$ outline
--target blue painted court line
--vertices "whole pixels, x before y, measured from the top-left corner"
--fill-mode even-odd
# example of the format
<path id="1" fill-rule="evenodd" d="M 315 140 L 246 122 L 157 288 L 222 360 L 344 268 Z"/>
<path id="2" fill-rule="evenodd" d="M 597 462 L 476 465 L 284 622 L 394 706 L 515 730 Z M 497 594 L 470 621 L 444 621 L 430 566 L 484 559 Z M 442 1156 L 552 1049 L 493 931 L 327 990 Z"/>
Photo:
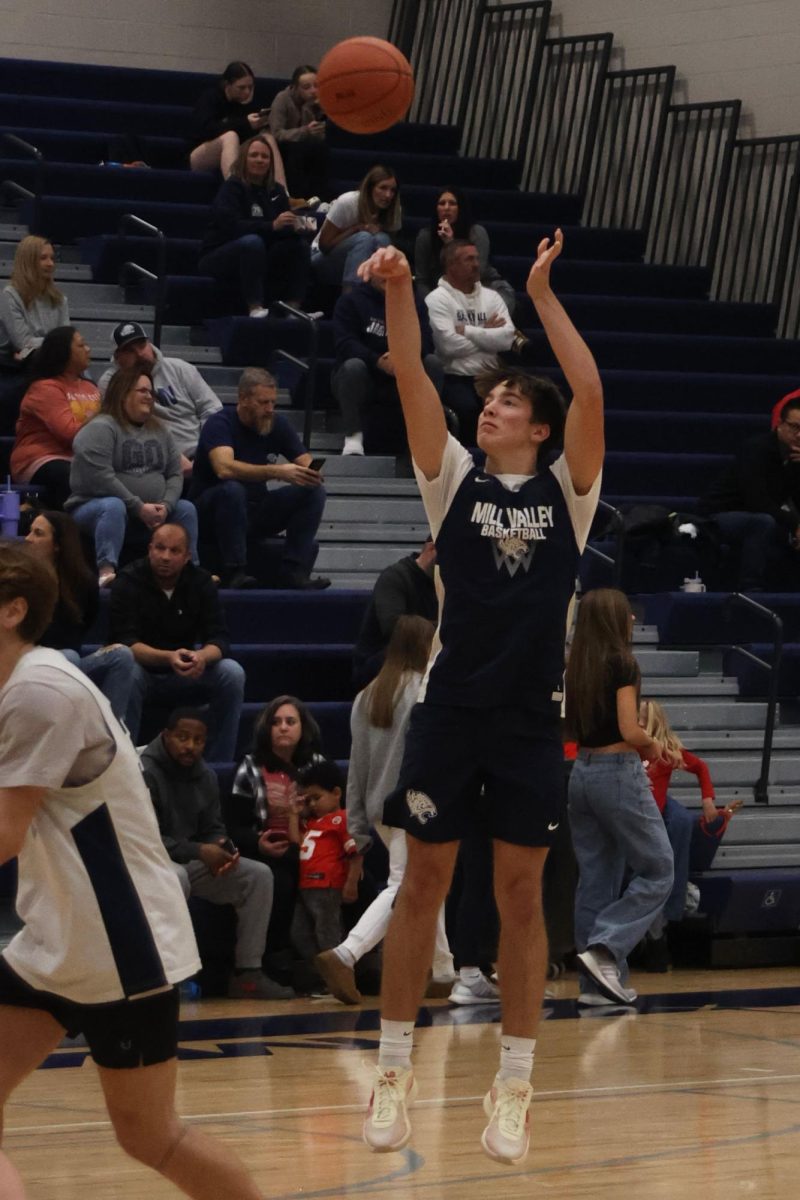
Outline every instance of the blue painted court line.
<path id="1" fill-rule="evenodd" d="M 270 1040 L 282 1048 L 370 1050 L 375 1046 L 374 1039 L 357 1035 L 379 1032 L 380 1014 L 378 1008 L 362 1009 L 338 1008 L 327 1011 L 189 1019 L 180 1022 L 178 1058 L 185 1061 L 271 1055 Z M 642 996 L 628 1009 L 612 1006 L 588 1009 L 578 1005 L 575 999 L 547 999 L 542 1013 L 547 1020 L 612 1018 L 621 1011 L 635 1011 L 641 1016 L 691 1013 L 708 1008 L 722 1010 L 793 1007 L 800 1007 L 800 986 L 710 991 L 660 993 Z M 499 1023 L 500 1005 L 475 1006 L 442 1006 L 421 1008 L 417 1024 L 419 1028 Z M 57 1051 L 44 1060 L 43 1069 L 81 1066 L 88 1054 L 83 1037 L 71 1040 L 65 1039 Z M 215 1047 L 192 1047 L 193 1042 L 215 1042 Z"/>

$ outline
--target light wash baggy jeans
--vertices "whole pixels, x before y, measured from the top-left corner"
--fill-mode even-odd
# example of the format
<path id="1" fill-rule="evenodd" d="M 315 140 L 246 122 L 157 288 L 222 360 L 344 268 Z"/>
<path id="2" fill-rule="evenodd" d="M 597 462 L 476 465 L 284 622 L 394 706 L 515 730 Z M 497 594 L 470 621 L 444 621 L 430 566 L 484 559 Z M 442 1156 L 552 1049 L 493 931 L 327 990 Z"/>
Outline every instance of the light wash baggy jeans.
<path id="1" fill-rule="evenodd" d="M 604 945 L 616 960 L 623 982 L 627 977 L 627 956 L 644 936 L 668 900 L 673 882 L 673 856 L 667 833 L 639 756 L 635 752 L 603 753 L 581 750 L 569 780 L 569 818 L 580 875 L 576 893 L 575 918 L 576 947 L 580 952 L 593 945 Z"/>

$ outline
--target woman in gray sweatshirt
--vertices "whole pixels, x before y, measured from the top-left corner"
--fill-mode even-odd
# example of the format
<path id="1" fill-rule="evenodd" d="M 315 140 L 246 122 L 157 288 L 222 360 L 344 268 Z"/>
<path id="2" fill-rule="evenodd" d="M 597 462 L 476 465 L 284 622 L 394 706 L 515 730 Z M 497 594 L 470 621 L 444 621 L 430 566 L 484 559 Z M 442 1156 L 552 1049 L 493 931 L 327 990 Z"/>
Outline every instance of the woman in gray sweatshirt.
<path id="1" fill-rule="evenodd" d="M 130 521 L 132 534 L 144 541 L 148 534 L 169 520 L 186 528 L 193 562 L 197 562 L 197 514 L 193 504 L 181 498 L 183 478 L 178 450 L 166 426 L 153 415 L 154 395 L 151 377 L 139 367 L 118 371 L 110 382 L 99 413 L 86 424 L 75 437 L 70 478 L 71 494 L 65 505 L 79 525 L 94 535 L 100 587 L 107 586 L 113 581 Z"/>
<path id="2" fill-rule="evenodd" d="M 69 325 L 69 309 L 67 300 L 54 283 L 55 257 L 53 245 L 44 238 L 28 235 L 20 241 L 15 254 L 10 281 L 0 294 L 0 356 L 21 360 L 40 346 L 46 334 L 57 327 Z"/>

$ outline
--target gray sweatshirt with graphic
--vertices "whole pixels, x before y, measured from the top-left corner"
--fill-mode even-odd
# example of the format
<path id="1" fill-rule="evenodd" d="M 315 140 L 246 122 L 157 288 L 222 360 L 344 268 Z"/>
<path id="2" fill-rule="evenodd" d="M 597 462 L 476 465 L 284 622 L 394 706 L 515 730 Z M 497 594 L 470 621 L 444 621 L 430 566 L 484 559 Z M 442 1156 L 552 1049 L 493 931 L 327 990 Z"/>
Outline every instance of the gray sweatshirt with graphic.
<path id="1" fill-rule="evenodd" d="M 183 484 L 179 453 L 170 433 L 161 422 L 152 428 L 131 425 L 123 426 L 107 413 L 100 413 L 86 424 L 74 438 L 70 478 L 71 494 L 65 506 L 68 511 L 90 500 L 103 497 L 117 497 L 123 500 L 130 515 L 137 515 L 143 503 L 164 503 L 170 514 L 181 495 Z"/>

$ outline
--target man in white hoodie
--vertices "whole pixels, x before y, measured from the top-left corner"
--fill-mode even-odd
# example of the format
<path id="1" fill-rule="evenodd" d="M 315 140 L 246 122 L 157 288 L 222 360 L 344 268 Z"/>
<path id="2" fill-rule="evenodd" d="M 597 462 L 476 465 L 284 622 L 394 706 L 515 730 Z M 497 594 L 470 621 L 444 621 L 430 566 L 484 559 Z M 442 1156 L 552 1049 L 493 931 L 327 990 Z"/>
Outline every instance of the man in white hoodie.
<path id="1" fill-rule="evenodd" d="M 445 376 L 442 403 L 456 412 L 459 420 L 459 440 L 468 447 L 475 444 L 477 418 L 481 403 L 474 385 L 474 377 L 501 366 L 499 354 L 511 348 L 515 335 L 513 322 L 505 304 L 496 291 L 480 284 L 480 261 L 477 247 L 463 240 L 452 240 L 442 251 L 443 274 L 437 287 L 425 297 L 437 355 L 444 362 Z"/>
<path id="2" fill-rule="evenodd" d="M 207 418 L 222 407 L 221 401 L 205 381 L 195 366 L 181 359 L 165 357 L 149 340 L 142 326 L 135 322 L 122 322 L 116 326 L 113 332 L 115 347 L 112 364 L 99 380 L 98 387 L 102 397 L 116 369 L 140 366 L 152 373 L 153 385 L 156 396 L 154 414 L 166 422 L 181 455 L 181 464 L 184 476 L 190 476 L 201 429 Z"/>

